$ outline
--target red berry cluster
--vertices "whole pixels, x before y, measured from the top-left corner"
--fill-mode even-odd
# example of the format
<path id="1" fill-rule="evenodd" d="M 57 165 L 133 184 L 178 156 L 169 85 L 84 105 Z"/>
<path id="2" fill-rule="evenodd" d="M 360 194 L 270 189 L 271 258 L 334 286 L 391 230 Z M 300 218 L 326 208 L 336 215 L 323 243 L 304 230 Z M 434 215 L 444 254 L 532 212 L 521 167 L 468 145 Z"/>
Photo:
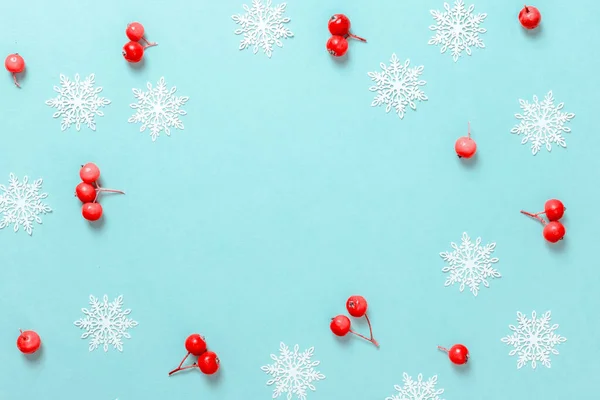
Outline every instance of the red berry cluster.
<path id="1" fill-rule="evenodd" d="M 24 331 L 20 330 L 20 335 L 18 338 L 16 343 L 18 348 L 22 353 L 27 354 L 33 354 L 39 349 L 41 345 L 41 341 L 40 337 L 36 332 L 28 330 Z"/>
<path id="2" fill-rule="evenodd" d="M 102 207 L 97 201 L 99 194 L 105 192 L 125 194 L 123 191 L 103 188 L 99 186 L 100 169 L 93 163 L 88 163 L 83 165 L 80 171 L 80 177 L 83 182 L 79 183 L 76 187 L 76 196 L 84 203 L 82 209 L 82 214 L 85 219 L 89 221 L 95 221 L 101 218 L 103 212 Z"/>
<path id="3" fill-rule="evenodd" d="M 555 243 L 563 239 L 566 232 L 564 225 L 559 221 L 563 216 L 566 209 L 561 201 L 556 199 L 551 199 L 545 202 L 544 212 L 530 213 L 522 210 L 521 213 L 536 219 L 540 221 L 544 227 L 543 231 L 543 235 L 546 240 L 552 243 Z M 548 223 L 539 215 L 545 214 L 548 219 Z"/>
<path id="4" fill-rule="evenodd" d="M 326 46 L 329 53 L 335 57 L 340 57 L 346 54 L 348 47 L 348 43 L 347 38 L 350 37 L 366 43 L 366 39 L 357 36 L 350 33 L 350 26 L 351 26 L 349 18 L 343 14 L 335 14 L 330 19 L 328 23 L 328 29 L 332 35 L 328 41 Z"/>
<path id="5" fill-rule="evenodd" d="M 439 346 L 438 345 L 438 349 L 447 353 L 451 362 L 458 365 L 467 364 L 469 357 L 469 353 L 467 347 L 461 344 L 454 344 L 449 350 L 443 347 Z"/>
<path id="6" fill-rule="evenodd" d="M 122 53 L 125 60 L 131 63 L 136 63 L 141 61 L 143 57 L 145 49 L 157 45 L 157 43 L 148 42 L 144 37 L 145 30 L 142 24 L 138 22 L 131 22 L 126 29 L 126 34 L 130 41 L 124 45 Z M 139 42 L 141 40 L 147 44 L 143 47 Z"/>
<path id="7" fill-rule="evenodd" d="M 536 7 L 530 6 L 525 5 L 523 9 L 520 12 L 518 17 L 521 24 L 524 28 L 529 30 L 534 29 L 538 26 L 541 21 L 541 14 Z"/>
<path id="8" fill-rule="evenodd" d="M 216 354 L 216 353 L 207 350 L 207 345 L 204 337 L 198 334 L 192 334 L 185 340 L 185 347 L 188 352 L 177 368 L 169 372 L 169 376 L 182 370 L 198 367 L 203 374 L 210 375 L 216 373 L 219 368 L 220 361 Z M 181 367 L 190 354 L 194 356 L 198 357 L 197 362 L 189 366 Z"/>
<path id="9" fill-rule="evenodd" d="M 5 67 L 8 72 L 12 73 L 13 79 L 16 86 L 20 88 L 20 85 L 17 80 L 16 74 L 21 73 L 25 70 L 25 63 L 23 57 L 16 53 L 14 54 L 10 54 L 6 57 L 5 62 Z"/>
<path id="10" fill-rule="evenodd" d="M 346 315 L 339 315 L 333 318 L 330 324 L 330 328 L 333 333 L 338 336 L 345 336 L 348 332 L 372 343 L 377 347 L 379 347 L 378 342 L 374 339 L 371 324 L 367 314 L 368 305 L 366 300 L 363 296 L 353 295 L 347 300 L 346 307 L 348 312 L 352 317 L 359 318 L 363 316 L 365 317 L 369 327 L 370 333 L 370 339 L 362 335 L 351 330 L 351 321 Z"/>

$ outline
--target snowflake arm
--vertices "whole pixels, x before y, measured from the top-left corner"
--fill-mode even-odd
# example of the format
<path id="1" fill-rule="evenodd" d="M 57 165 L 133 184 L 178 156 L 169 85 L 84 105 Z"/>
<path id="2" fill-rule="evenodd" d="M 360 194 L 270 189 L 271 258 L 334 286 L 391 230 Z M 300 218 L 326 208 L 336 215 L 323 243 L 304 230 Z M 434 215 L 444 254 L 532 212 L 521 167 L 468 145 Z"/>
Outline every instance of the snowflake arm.
<path id="1" fill-rule="evenodd" d="M 426 381 L 423 381 L 422 373 L 418 375 L 417 381 L 413 380 L 407 373 L 403 373 L 403 380 L 404 384 L 403 386 L 395 385 L 394 388 L 399 393 L 385 399 L 386 400 L 444 400 L 439 396 L 444 393 L 444 389 L 436 389 L 437 379 L 437 374 Z"/>

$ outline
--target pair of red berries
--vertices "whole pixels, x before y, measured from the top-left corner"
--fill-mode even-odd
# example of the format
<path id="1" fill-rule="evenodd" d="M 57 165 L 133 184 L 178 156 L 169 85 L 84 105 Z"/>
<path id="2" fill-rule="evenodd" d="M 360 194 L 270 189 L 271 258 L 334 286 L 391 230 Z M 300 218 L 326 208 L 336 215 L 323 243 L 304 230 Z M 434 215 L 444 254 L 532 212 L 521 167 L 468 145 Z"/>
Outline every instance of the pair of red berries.
<path id="1" fill-rule="evenodd" d="M 338 336 L 344 336 L 349 333 L 359 337 L 372 343 L 377 347 L 379 347 L 378 342 L 374 339 L 371 324 L 367 314 L 368 303 L 364 297 L 356 295 L 353 295 L 347 300 L 346 307 L 348 312 L 351 316 L 356 318 L 365 317 L 369 327 L 370 335 L 370 339 L 362 335 L 351 330 L 351 321 L 346 315 L 339 315 L 331 319 L 330 328 L 333 333 Z"/>
<path id="2" fill-rule="evenodd" d="M 99 186 L 100 170 L 94 163 L 88 163 L 83 165 L 80 171 L 80 177 L 83 182 L 79 183 L 76 187 L 76 196 L 84 203 L 82 209 L 82 214 L 85 219 L 89 221 L 95 221 L 101 218 L 103 211 L 102 206 L 97 201 L 99 194 L 105 192 L 125 194 L 123 191 L 103 188 Z"/>
<path id="3" fill-rule="evenodd" d="M 340 57 L 346 54 L 348 47 L 348 43 L 347 38 L 353 38 L 366 43 L 366 39 L 357 36 L 350 33 L 350 26 L 351 26 L 349 18 L 343 14 L 335 14 L 330 19 L 328 23 L 328 28 L 332 36 L 327 42 L 326 47 L 329 53 L 335 57 Z"/>
<path id="4" fill-rule="evenodd" d="M 521 213 L 536 219 L 540 221 L 544 227 L 543 231 L 543 235 L 546 240 L 552 243 L 555 243 L 563 239 L 566 232 L 564 225 L 559 221 L 563 216 L 566 209 L 564 205 L 560 200 L 555 199 L 551 199 L 546 201 L 543 212 L 534 213 L 530 213 L 522 210 Z M 539 215 L 545 214 L 549 221 L 548 223 Z"/>
<path id="5" fill-rule="evenodd" d="M 467 364 L 469 357 L 469 353 L 467 347 L 461 344 L 455 344 L 449 349 L 443 348 L 445 347 L 438 346 L 438 349 L 447 353 L 451 362 L 458 365 Z"/>
<path id="6" fill-rule="evenodd" d="M 5 69 L 12 74 L 15 85 L 20 88 L 20 85 L 17 80 L 16 74 L 21 73 L 25 70 L 25 63 L 23 57 L 16 53 L 14 54 L 10 54 L 6 57 L 5 62 Z"/>
<path id="7" fill-rule="evenodd" d="M 192 334 L 185 340 L 185 347 L 188 353 L 183 359 L 177 368 L 169 372 L 169 376 L 182 370 L 198 367 L 203 374 L 210 375 L 216 373 L 219 368 L 220 361 L 216 354 L 216 353 L 207 350 L 207 345 L 204 337 L 198 334 Z M 191 365 L 183 367 L 182 366 L 185 360 L 191 355 L 198 357 L 197 362 Z"/>
<path id="8" fill-rule="evenodd" d="M 20 330 L 20 334 L 17 340 L 16 344 L 18 348 L 22 353 L 27 354 L 32 354 L 36 352 L 40 348 L 41 344 L 41 340 L 39 335 L 34 331 L 28 330 L 24 331 Z"/>
<path id="9" fill-rule="evenodd" d="M 126 34 L 130 41 L 124 45 L 122 53 L 125 60 L 131 63 L 136 63 L 141 61 L 144 55 L 145 49 L 157 45 L 157 43 L 152 43 L 146 40 L 144 37 L 145 30 L 142 24 L 138 22 L 131 22 L 126 29 Z M 141 40 L 147 44 L 143 47 L 139 42 Z"/>
<path id="10" fill-rule="evenodd" d="M 525 5 L 523 9 L 520 12 L 518 17 L 521 24 L 524 28 L 529 30 L 534 29 L 540 24 L 541 20 L 541 14 L 536 7 L 530 6 Z"/>
<path id="11" fill-rule="evenodd" d="M 459 158 L 470 158 L 476 153 L 477 147 L 475 141 L 471 138 L 470 129 L 470 121 L 468 124 L 468 136 L 464 136 L 459 138 L 455 143 L 455 150 Z"/>

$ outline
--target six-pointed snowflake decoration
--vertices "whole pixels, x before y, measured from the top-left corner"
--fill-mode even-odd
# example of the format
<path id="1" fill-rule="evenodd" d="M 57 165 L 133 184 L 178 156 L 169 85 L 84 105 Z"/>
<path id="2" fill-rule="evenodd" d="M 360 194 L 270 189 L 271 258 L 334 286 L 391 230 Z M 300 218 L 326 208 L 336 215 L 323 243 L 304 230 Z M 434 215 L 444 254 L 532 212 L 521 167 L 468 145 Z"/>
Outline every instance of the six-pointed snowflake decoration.
<path id="1" fill-rule="evenodd" d="M 48 100 L 44 103 L 59 110 L 52 114 L 54 118 L 62 117 L 61 130 L 65 130 L 74 124 L 78 132 L 82 124 L 87 125 L 91 130 L 96 130 L 95 115 L 102 116 L 105 114 L 99 109 L 111 103 L 109 99 L 97 96 L 103 90 L 102 87 L 94 87 L 95 81 L 95 74 L 91 74 L 85 80 L 81 81 L 78 73 L 73 81 L 61 74 L 60 77 L 60 87 L 54 85 L 54 91 L 58 93 L 57 97 Z"/>
<path id="2" fill-rule="evenodd" d="M 131 123 L 141 123 L 140 132 L 144 132 L 148 127 L 153 142 L 157 139 L 161 131 L 165 132 L 168 137 L 171 133 L 170 128 L 173 127 L 177 129 L 184 130 L 184 125 L 179 117 L 188 113 L 180 108 L 190 99 L 186 96 L 174 96 L 177 87 L 167 88 L 164 77 L 161 77 L 154 89 L 149 81 L 147 85 L 148 92 L 133 88 L 132 90 L 138 102 L 130 105 L 137 112 L 127 120 Z"/>
<path id="3" fill-rule="evenodd" d="M 243 50 L 253 46 L 253 51 L 255 55 L 260 47 L 263 51 L 270 59 L 274 44 L 279 47 L 283 47 L 283 42 L 279 39 L 286 39 L 294 35 L 284 24 L 289 23 L 291 19 L 283 16 L 286 6 L 285 2 L 272 8 L 272 0 L 267 0 L 265 5 L 262 0 L 253 0 L 251 8 L 244 4 L 243 7 L 246 12 L 244 15 L 233 15 L 232 18 L 241 28 L 235 30 L 235 34 L 244 36 L 240 43 L 239 49 Z"/>
<path id="4" fill-rule="evenodd" d="M 131 313 L 131 309 L 122 310 L 123 302 L 123 296 L 121 295 L 109 304 L 107 295 L 104 296 L 102 301 L 90 294 L 90 309 L 82 308 L 85 317 L 74 322 L 75 326 L 87 331 L 80 336 L 83 339 L 91 338 L 89 344 L 89 351 L 93 351 L 102 345 L 105 352 L 107 352 L 110 344 L 119 351 L 123 351 L 123 338 L 131 339 L 131 337 L 127 330 L 138 325 L 139 323 L 127 317 Z"/>
<path id="5" fill-rule="evenodd" d="M 0 222 L 0 230 L 12 224 L 14 232 L 18 232 L 20 224 L 29 235 L 32 235 L 33 225 L 34 221 L 42 225 L 42 220 L 39 215 L 48 213 L 52 211 L 48 205 L 41 201 L 49 196 L 47 193 L 40 193 L 43 181 L 41 178 L 32 183 L 28 183 L 28 176 L 24 177 L 21 183 L 13 173 L 10 173 L 8 186 L 0 185 L 0 214 L 2 214 L 2 219 Z"/>
<path id="6" fill-rule="evenodd" d="M 562 133 L 570 133 L 572 130 L 564 125 L 576 116 L 574 113 L 567 113 L 560 111 L 564 108 L 564 103 L 555 105 L 552 91 L 549 91 L 541 103 L 536 95 L 533 96 L 533 103 L 520 99 L 519 101 L 523 114 L 515 114 L 516 118 L 522 121 L 511 130 L 511 134 L 524 135 L 521 144 L 524 144 L 530 141 L 531 145 L 532 154 L 536 155 L 544 144 L 548 152 L 552 150 L 551 143 L 555 143 L 563 148 L 567 146 Z"/>
<path id="7" fill-rule="evenodd" d="M 399 393 L 385 399 L 386 400 L 444 400 L 438 396 L 444 393 L 444 389 L 436 389 L 437 379 L 437 375 L 432 377 L 427 381 L 423 381 L 422 373 L 418 375 L 418 380 L 414 381 L 407 373 L 403 373 L 403 378 L 404 386 L 395 385 L 394 387 Z"/>
<path id="8" fill-rule="evenodd" d="M 437 24 L 429 26 L 429 29 L 436 32 L 434 36 L 429 40 L 428 44 L 433 45 L 442 45 L 439 53 L 445 53 L 449 47 L 451 51 L 454 62 L 457 61 L 464 50 L 469 56 L 472 54 L 471 47 L 478 48 L 486 48 L 479 34 L 487 31 L 479 26 L 488 15 L 484 13 L 473 15 L 474 5 L 469 6 L 467 10 L 463 0 L 456 0 L 452 9 L 448 3 L 444 3 L 444 13 L 437 10 L 429 10 Z"/>
<path id="9" fill-rule="evenodd" d="M 399 118 L 403 119 L 407 104 L 415 111 L 416 107 L 415 101 L 424 101 L 428 99 L 420 87 L 425 85 L 426 81 L 418 79 L 424 70 L 423 66 L 409 68 L 410 60 L 401 63 L 394 53 L 391 58 L 389 67 L 382 63 L 379 64 L 383 72 L 369 72 L 368 75 L 375 84 L 368 89 L 378 93 L 371 104 L 374 107 L 386 104 L 386 113 L 389 113 L 393 107 Z"/>
<path id="10" fill-rule="evenodd" d="M 299 353 L 299 345 L 294 345 L 293 353 L 286 344 L 280 342 L 279 356 L 272 354 L 270 356 L 274 363 L 266 366 L 262 366 L 261 370 L 273 377 L 267 383 L 267 385 L 275 385 L 272 397 L 277 398 L 287 392 L 287 400 L 291 400 L 294 394 L 300 400 L 306 400 L 307 392 L 307 388 L 315 392 L 316 389 L 312 382 L 325 379 L 324 375 L 314 369 L 320 362 L 311 360 L 314 352 L 314 347 Z"/>
<path id="11" fill-rule="evenodd" d="M 530 361 L 533 369 L 537 367 L 537 362 L 541 362 L 544 366 L 551 368 L 550 354 L 558 355 L 560 353 L 554 347 L 560 343 L 564 343 L 567 339 L 554 333 L 559 326 L 558 323 L 550 326 L 551 312 L 547 311 L 541 318 L 537 318 L 536 312 L 533 310 L 531 319 L 527 318 L 523 313 L 517 311 L 518 326 L 510 325 L 508 326 L 514 333 L 501 339 L 502 342 L 515 348 L 509 352 L 509 356 L 518 355 L 517 368 L 521 368 Z"/>
<path id="12" fill-rule="evenodd" d="M 453 252 L 441 252 L 440 255 L 448 265 L 442 269 L 443 273 L 451 273 L 445 282 L 445 286 L 453 285 L 460 282 L 460 290 L 462 293 L 467 285 L 473 294 L 477 296 L 481 284 L 489 288 L 488 278 L 500 278 L 501 274 L 496 269 L 492 268 L 492 264 L 497 263 L 500 259 L 491 257 L 497 243 L 491 243 L 481 247 L 481 238 L 477 238 L 476 242 L 472 243 L 470 238 L 465 231 L 462 236 L 460 247 L 452 241 L 451 246 L 454 250 Z"/>

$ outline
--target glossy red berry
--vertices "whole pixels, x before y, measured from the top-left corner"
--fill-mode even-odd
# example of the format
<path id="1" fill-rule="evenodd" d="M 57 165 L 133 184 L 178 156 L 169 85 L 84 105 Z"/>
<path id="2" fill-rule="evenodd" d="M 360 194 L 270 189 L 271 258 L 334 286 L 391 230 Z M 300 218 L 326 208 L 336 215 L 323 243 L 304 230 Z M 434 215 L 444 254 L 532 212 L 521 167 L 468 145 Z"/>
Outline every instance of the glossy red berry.
<path id="1" fill-rule="evenodd" d="M 455 144 L 455 150 L 459 158 L 471 158 L 476 152 L 477 147 L 475 141 L 469 137 L 465 136 L 458 139 Z"/>
<path id="2" fill-rule="evenodd" d="M 40 337 L 37 333 L 33 331 L 28 330 L 26 331 L 22 331 L 16 342 L 18 348 L 22 353 L 26 354 L 30 354 L 34 353 L 39 349 L 41 345 L 41 341 Z"/>
<path id="3" fill-rule="evenodd" d="M 130 41 L 124 45 L 122 53 L 124 57 L 128 62 L 132 63 L 136 63 L 142 60 L 144 53 L 144 47 L 139 43 L 134 41 Z"/>
<path id="4" fill-rule="evenodd" d="M 467 363 L 469 356 L 468 349 L 464 345 L 460 344 L 456 344 L 449 349 L 448 354 L 449 358 L 452 363 L 460 365 Z"/>
<path id="5" fill-rule="evenodd" d="M 344 36 L 349 34 L 351 24 L 349 18 L 343 14 L 334 14 L 330 19 L 328 23 L 328 29 L 332 35 Z"/>
<path id="6" fill-rule="evenodd" d="M 14 73 L 20 73 L 24 71 L 25 67 L 25 63 L 23 57 L 16 53 L 15 54 L 11 54 L 6 57 L 5 62 L 5 67 L 9 72 Z"/>
<path id="7" fill-rule="evenodd" d="M 207 349 L 207 345 L 205 339 L 201 335 L 197 334 L 192 334 L 186 339 L 185 343 L 185 347 L 188 352 L 195 356 L 199 356 L 203 354 Z"/>
<path id="8" fill-rule="evenodd" d="M 93 163 L 88 163 L 83 166 L 82 167 L 80 171 L 80 177 L 83 182 L 88 183 L 90 184 L 95 182 L 99 179 L 100 175 L 100 171 L 98 167 Z"/>
<path id="9" fill-rule="evenodd" d="M 338 336 L 345 336 L 349 332 L 351 327 L 351 323 L 349 318 L 343 315 L 338 315 L 332 319 L 330 326 L 331 331 Z"/>
<path id="10" fill-rule="evenodd" d="M 136 42 L 140 41 L 144 35 L 145 31 L 145 30 L 142 24 L 138 22 L 133 22 L 129 24 L 128 25 L 126 29 L 126 34 L 129 39 Z"/>
<path id="11" fill-rule="evenodd" d="M 543 233 L 544 238 L 548 241 L 552 243 L 556 243 L 564 237 L 566 230 L 563 224 L 558 221 L 552 221 L 544 226 Z"/>
<path id="12" fill-rule="evenodd" d="M 564 204 L 560 200 L 552 199 L 545 202 L 544 211 L 549 221 L 558 221 L 563 217 L 565 209 Z"/>
<path id="13" fill-rule="evenodd" d="M 357 295 L 353 295 L 347 300 L 346 307 L 350 315 L 354 317 L 361 317 L 365 315 L 367 311 L 368 305 L 367 301 L 364 297 Z"/>
<path id="14" fill-rule="evenodd" d="M 76 194 L 79 199 L 84 203 L 90 203 L 95 200 L 97 195 L 95 187 L 88 183 L 82 182 L 76 186 Z"/>
<path id="15" fill-rule="evenodd" d="M 541 14 L 537 8 L 532 6 L 528 6 L 526 5 L 520 12 L 518 17 L 520 22 L 523 27 L 530 30 L 534 29 L 538 26 L 541 21 Z"/>
<path id="16" fill-rule="evenodd" d="M 219 368 L 220 360 L 214 352 L 210 351 L 207 351 L 198 357 L 198 366 L 201 371 L 205 374 L 210 375 L 216 373 Z"/>
<path id="17" fill-rule="evenodd" d="M 101 218 L 103 212 L 102 207 L 99 203 L 85 203 L 82 208 L 82 215 L 86 220 L 91 221 L 96 221 Z"/>
<path id="18" fill-rule="evenodd" d="M 327 42 L 326 46 L 329 53 L 335 57 L 340 57 L 346 54 L 348 47 L 348 41 L 344 37 L 335 35 L 334 34 Z"/>

